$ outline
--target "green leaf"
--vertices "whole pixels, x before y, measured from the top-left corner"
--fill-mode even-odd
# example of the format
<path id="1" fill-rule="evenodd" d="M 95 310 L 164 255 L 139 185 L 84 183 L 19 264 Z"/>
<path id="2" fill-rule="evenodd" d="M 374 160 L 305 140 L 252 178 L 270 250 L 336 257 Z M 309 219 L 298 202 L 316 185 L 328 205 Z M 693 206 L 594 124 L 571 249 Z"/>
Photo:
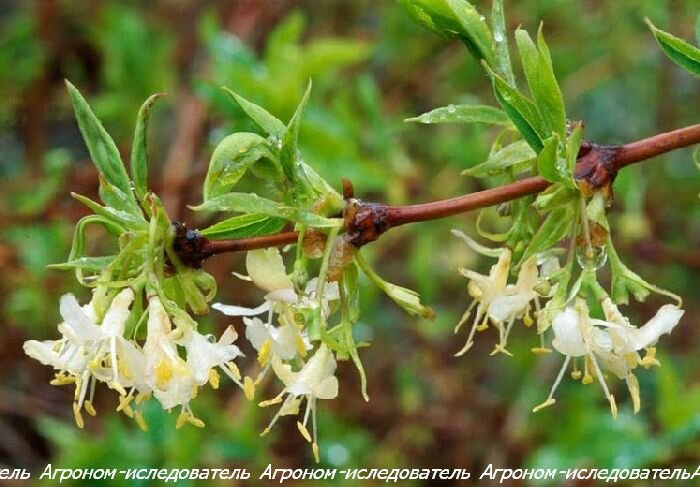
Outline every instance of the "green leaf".
<path id="1" fill-rule="evenodd" d="M 538 153 L 543 148 L 543 138 L 546 132 L 543 128 L 543 123 L 534 104 L 516 89 L 510 86 L 504 79 L 487 67 L 486 67 L 492 79 L 494 92 L 497 100 L 520 133 L 524 140 Z"/>
<path id="2" fill-rule="evenodd" d="M 484 59 L 490 64 L 493 63 L 494 57 L 490 30 L 483 16 L 477 11 L 475 7 L 465 0 L 445 0 L 461 27 L 460 39 L 465 43 L 472 54 L 479 60 Z"/>
<path id="3" fill-rule="evenodd" d="M 576 165 L 578 158 L 578 154 L 581 146 L 583 133 L 583 124 L 580 122 L 576 122 L 573 126 L 573 128 L 567 140 L 567 169 L 572 178 L 572 184 L 573 182 L 573 177 L 575 173 Z"/>
<path id="4" fill-rule="evenodd" d="M 324 217 L 303 209 L 290 207 L 282 204 L 259 196 L 253 193 L 234 193 L 225 194 L 206 201 L 202 204 L 191 209 L 198 211 L 216 211 L 249 213 L 260 214 L 282 218 L 313 227 L 341 227 L 343 222 L 340 218 L 333 219 Z"/>
<path id="5" fill-rule="evenodd" d="M 417 292 L 388 282 L 381 278 L 366 261 L 359 250 L 356 254 L 356 262 L 370 280 L 398 305 L 411 315 L 418 316 L 427 319 L 433 319 L 435 315 L 433 310 L 429 307 L 421 303 L 420 297 Z"/>
<path id="6" fill-rule="evenodd" d="M 700 13 L 699 13 L 696 19 L 695 26 L 695 31 L 696 41 L 699 46 L 700 44 Z"/>
<path id="7" fill-rule="evenodd" d="M 497 70 L 511 86 L 516 86 L 515 77 L 513 71 L 509 52 L 503 5 L 503 0 L 494 0 L 492 4 L 491 29 L 493 33 L 493 42 L 496 65 Z"/>
<path id="8" fill-rule="evenodd" d="M 285 220 L 281 218 L 268 216 L 263 214 L 246 214 L 233 217 L 215 224 L 200 231 L 201 235 L 210 239 L 221 239 L 244 238 L 272 234 L 281 230 L 285 224 Z"/>
<path id="9" fill-rule="evenodd" d="M 111 264 L 117 257 L 117 255 L 109 255 L 111 256 L 91 257 L 82 257 L 70 260 L 66 262 L 48 265 L 49 268 L 60 270 L 81 269 L 85 271 L 99 272 Z"/>
<path id="10" fill-rule="evenodd" d="M 548 47 L 545 42 L 542 33 L 542 27 L 540 27 L 536 46 L 526 31 L 521 29 L 516 30 L 515 36 L 530 91 L 547 133 L 555 132 L 563 138 L 566 132 L 566 118 L 563 97 L 554 73 Z"/>
<path id="11" fill-rule="evenodd" d="M 549 212 L 555 208 L 573 203 L 575 198 L 579 196 L 579 192 L 574 188 L 572 188 L 563 184 L 553 184 L 543 191 L 539 193 L 534 203 L 534 207 L 541 212 Z"/>
<path id="12" fill-rule="evenodd" d="M 147 225 L 145 221 L 126 211 L 107 206 L 102 206 L 90 199 L 77 193 L 71 193 L 71 196 L 92 210 L 96 214 L 108 220 L 113 223 L 121 226 L 125 229 L 144 229 Z"/>
<path id="13" fill-rule="evenodd" d="M 263 108 L 256 104 L 252 103 L 228 88 L 224 87 L 223 89 L 227 92 L 248 116 L 259 126 L 270 135 L 277 137 L 281 137 L 285 130 L 283 122 L 276 118 Z"/>
<path id="14" fill-rule="evenodd" d="M 537 155 L 528 144 L 526 141 L 520 140 L 506 146 L 490 155 L 486 161 L 464 171 L 460 174 L 475 177 L 483 177 L 496 175 L 503 172 L 507 169 L 519 165 L 531 163 L 537 156 Z"/>
<path id="15" fill-rule="evenodd" d="M 115 144 L 80 93 L 67 79 L 65 82 L 72 102 L 76 118 L 81 132 L 90 154 L 91 158 L 98 170 L 110 184 L 116 187 L 133 200 L 133 206 L 128 210 L 133 211 L 137 206 L 130 187 L 130 183 L 124 166 L 121 160 L 119 152 Z"/>
<path id="16" fill-rule="evenodd" d="M 524 252 L 521 262 L 525 262 L 529 258 L 534 255 L 551 247 L 566 236 L 572 225 L 575 216 L 574 205 L 566 205 L 555 209 L 547 216 L 535 234 Z"/>
<path id="17" fill-rule="evenodd" d="M 139 221 L 143 223 L 143 215 L 136 203 L 131 192 L 125 193 L 120 189 L 108 182 L 102 174 L 98 174 L 99 184 L 99 192 L 100 198 L 106 206 L 122 210 L 130 214 Z"/>
<path id="18" fill-rule="evenodd" d="M 139 199 L 143 200 L 148 190 L 147 185 L 148 164 L 147 145 L 147 135 L 148 121 L 151 109 L 156 100 L 165 94 L 159 93 L 150 96 L 141 107 L 138 113 L 135 131 L 132 146 L 131 157 L 130 162 L 131 174 L 134 185 L 134 189 Z"/>
<path id="19" fill-rule="evenodd" d="M 510 120 L 502 110 L 491 106 L 483 105 L 451 105 L 437 108 L 416 117 L 405 119 L 406 122 L 416 122 L 425 124 L 442 123 L 482 123 L 498 125 L 510 125 Z"/>
<path id="20" fill-rule="evenodd" d="M 658 44 L 664 52 L 670 59 L 695 76 L 700 76 L 700 50 L 683 40 L 669 33 L 656 28 L 650 20 L 645 19 L 654 34 Z"/>
<path id="21" fill-rule="evenodd" d="M 298 145 L 298 138 L 303 111 L 308 101 L 313 83 L 309 80 L 306 90 L 297 108 L 286 129 L 282 138 L 282 144 L 280 152 L 280 163 L 285 174 L 289 181 L 296 181 L 297 177 Z"/>
<path id="22" fill-rule="evenodd" d="M 205 200 L 224 194 L 235 186 L 251 165 L 263 157 L 273 160 L 273 156 L 268 141 L 259 135 L 253 133 L 241 132 L 232 134 L 226 137 L 218 144 L 213 153 L 210 160 L 208 172 L 204 183 L 203 194 Z"/>
<path id="23" fill-rule="evenodd" d="M 562 177 L 558 168 L 558 156 L 559 138 L 556 132 L 552 137 L 546 140 L 544 146 L 537 159 L 538 174 L 551 182 L 556 182 L 561 181 Z"/>

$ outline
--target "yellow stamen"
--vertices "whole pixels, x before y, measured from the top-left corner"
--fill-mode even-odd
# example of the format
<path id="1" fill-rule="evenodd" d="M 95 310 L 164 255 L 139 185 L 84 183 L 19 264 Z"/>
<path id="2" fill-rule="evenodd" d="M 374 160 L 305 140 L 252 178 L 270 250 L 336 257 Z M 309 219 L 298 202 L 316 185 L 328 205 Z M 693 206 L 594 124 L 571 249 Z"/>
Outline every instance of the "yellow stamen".
<path id="1" fill-rule="evenodd" d="M 121 395 L 119 403 L 116 409 L 117 412 L 119 412 L 128 407 L 129 407 L 130 402 L 132 401 L 132 397 L 133 396 L 125 394 Z"/>
<path id="2" fill-rule="evenodd" d="M 151 397 L 151 393 L 150 391 L 148 392 L 141 392 L 136 395 L 135 400 L 135 405 L 139 405 L 143 402 Z"/>
<path id="3" fill-rule="evenodd" d="M 281 398 L 283 397 L 279 396 L 272 399 L 262 401 L 257 405 L 262 408 L 269 407 L 269 406 L 281 403 L 283 399 Z"/>
<path id="4" fill-rule="evenodd" d="M 270 354 L 272 347 L 272 342 L 269 338 L 263 342 L 263 343 L 258 354 L 257 359 L 260 365 L 264 368 L 269 362 L 270 358 Z"/>
<path id="5" fill-rule="evenodd" d="M 247 375 L 244 379 L 243 388 L 246 399 L 250 401 L 254 400 L 255 390 L 255 385 L 253 380 Z"/>
<path id="6" fill-rule="evenodd" d="M 177 419 L 176 424 L 176 429 L 180 429 L 181 428 L 188 422 L 188 418 L 189 414 L 183 411 L 184 412 L 181 412 Z"/>
<path id="7" fill-rule="evenodd" d="M 261 437 L 265 436 L 270 432 L 270 428 L 268 427 L 261 432 L 259 436 Z"/>
<path id="8" fill-rule="evenodd" d="M 617 413 L 618 413 L 616 404 L 614 396 L 611 393 L 609 397 L 611 412 L 614 419 L 617 419 Z"/>
<path id="9" fill-rule="evenodd" d="M 241 380 L 241 375 L 240 371 L 236 365 L 232 362 L 228 362 L 226 365 L 236 380 L 239 381 Z"/>
<path id="10" fill-rule="evenodd" d="M 217 390 L 219 388 L 220 382 L 220 377 L 218 373 L 215 369 L 210 369 L 209 374 L 209 383 L 213 389 Z"/>
<path id="11" fill-rule="evenodd" d="M 661 365 L 658 359 L 656 359 L 656 347 L 650 347 L 646 349 L 646 353 L 644 358 L 640 361 L 640 365 L 642 365 L 646 370 L 652 367 L 657 366 L 657 367 Z"/>
<path id="12" fill-rule="evenodd" d="M 314 442 L 312 445 L 312 449 L 315 461 L 318 463 L 320 462 L 320 457 L 318 444 Z"/>
<path id="13" fill-rule="evenodd" d="M 156 377 L 156 386 L 160 389 L 166 389 L 168 383 L 171 379 L 173 375 L 172 369 L 167 362 L 163 360 L 155 367 Z"/>
<path id="14" fill-rule="evenodd" d="M 549 348 L 545 347 L 533 347 L 535 348 L 531 348 L 531 352 L 541 355 L 544 354 L 548 354 L 552 352 L 553 351 Z"/>
<path id="15" fill-rule="evenodd" d="M 301 422 L 297 421 L 297 427 L 299 431 L 304 438 L 307 442 L 312 443 L 312 438 L 307 428 Z"/>
<path id="16" fill-rule="evenodd" d="M 96 415 L 96 411 L 90 400 L 86 400 L 83 404 L 85 410 L 90 416 L 95 417 Z"/>
<path id="17" fill-rule="evenodd" d="M 298 332 L 295 336 L 295 343 L 299 356 L 303 358 L 306 357 L 307 353 L 306 345 L 303 340 L 300 334 Z"/>
<path id="18" fill-rule="evenodd" d="M 549 398 L 539 405 L 533 408 L 532 412 L 535 413 L 541 410 L 554 404 L 555 404 L 556 400 L 555 399 L 550 397 L 551 398 Z"/>
<path id="19" fill-rule="evenodd" d="M 490 353 L 490 356 L 497 355 L 495 354 L 502 353 L 511 357 L 514 355 L 507 350 L 506 350 L 502 344 L 497 344 L 494 346 L 494 350 Z"/>
<path id="20" fill-rule="evenodd" d="M 198 428 L 204 428 L 205 424 L 201 419 L 197 418 L 192 415 L 188 415 L 188 417 L 187 421 L 194 426 Z"/>
<path id="21" fill-rule="evenodd" d="M 77 402 L 74 402 L 73 405 L 74 418 L 77 426 L 81 429 L 85 428 L 84 427 L 84 420 Z"/>
<path id="22" fill-rule="evenodd" d="M 137 411 L 134 415 L 134 419 L 138 426 L 142 431 L 147 432 L 148 430 L 147 424 L 141 412 Z"/>
<path id="23" fill-rule="evenodd" d="M 76 381 L 75 377 L 63 374 L 56 374 L 55 378 L 49 384 L 57 386 L 61 385 L 74 384 Z"/>

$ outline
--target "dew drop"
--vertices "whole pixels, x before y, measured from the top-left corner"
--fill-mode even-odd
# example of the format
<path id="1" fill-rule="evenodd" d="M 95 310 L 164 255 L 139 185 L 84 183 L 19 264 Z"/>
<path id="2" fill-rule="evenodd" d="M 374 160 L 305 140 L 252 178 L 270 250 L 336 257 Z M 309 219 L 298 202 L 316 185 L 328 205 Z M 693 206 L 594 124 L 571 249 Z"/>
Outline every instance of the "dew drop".
<path id="1" fill-rule="evenodd" d="M 494 35 L 494 41 L 498 43 L 503 42 L 504 38 L 504 36 L 502 32 L 496 32 Z"/>
<path id="2" fill-rule="evenodd" d="M 579 265 L 583 270 L 591 271 L 595 271 L 604 266 L 607 261 L 607 251 L 605 246 L 593 247 L 590 255 L 585 246 L 578 246 L 576 250 L 576 258 Z"/>
<path id="3" fill-rule="evenodd" d="M 453 104 L 449 104 L 447 108 L 448 113 L 455 113 L 456 109 L 455 105 Z"/>
<path id="4" fill-rule="evenodd" d="M 485 21 L 486 19 L 484 15 L 481 15 L 480 18 L 481 21 Z"/>

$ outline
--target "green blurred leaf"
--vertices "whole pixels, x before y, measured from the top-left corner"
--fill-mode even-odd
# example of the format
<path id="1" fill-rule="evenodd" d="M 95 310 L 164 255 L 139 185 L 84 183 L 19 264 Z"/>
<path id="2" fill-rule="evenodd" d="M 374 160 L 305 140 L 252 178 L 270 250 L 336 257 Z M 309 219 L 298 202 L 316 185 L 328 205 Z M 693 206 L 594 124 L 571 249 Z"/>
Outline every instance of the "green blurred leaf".
<path id="1" fill-rule="evenodd" d="M 247 100 L 233 91 L 224 87 L 224 89 L 250 118 L 259 126 L 270 135 L 277 137 L 281 137 L 285 130 L 285 127 L 283 123 L 263 108 Z"/>
<path id="2" fill-rule="evenodd" d="M 695 26 L 695 31 L 696 41 L 699 46 L 700 44 L 700 13 L 699 13 L 696 19 Z"/>
<path id="3" fill-rule="evenodd" d="M 572 205 L 563 206 L 555 208 L 545 219 L 533 237 L 526 249 L 521 260 L 523 262 L 532 256 L 551 247 L 566 236 L 574 220 L 575 212 Z"/>
<path id="4" fill-rule="evenodd" d="M 203 236 L 212 239 L 221 239 L 244 238 L 271 234 L 279 231 L 285 226 L 285 221 L 283 218 L 273 217 L 262 214 L 246 214 L 233 217 L 217 223 L 198 232 Z"/>
<path id="5" fill-rule="evenodd" d="M 105 180 L 129 197 L 130 205 L 124 209 L 133 213 L 140 213 L 130 187 L 130 182 L 123 164 L 118 150 L 115 144 L 80 93 L 67 79 L 66 84 L 70 95 L 79 127 L 89 151 L 91 157 L 99 172 L 104 176 Z"/>
<path id="6" fill-rule="evenodd" d="M 60 270 L 67 270 L 80 268 L 80 269 L 88 271 L 99 272 L 112 263 L 117 257 L 117 255 L 109 255 L 111 256 L 89 257 L 81 257 L 77 259 L 73 259 L 62 263 L 51 264 L 47 267 Z"/>
<path id="7" fill-rule="evenodd" d="M 477 177 L 493 176 L 503 172 L 507 169 L 520 165 L 528 165 L 538 157 L 526 141 L 521 140 L 513 143 L 491 154 L 488 159 L 484 162 L 466 170 L 462 171 L 462 175 Z"/>
<path id="8" fill-rule="evenodd" d="M 553 184 L 543 191 L 539 193 L 534 203 L 534 207 L 541 212 L 548 212 L 557 207 L 565 205 L 570 205 L 579 195 L 579 191 L 564 184 Z"/>
<path id="9" fill-rule="evenodd" d="M 148 189 L 147 186 L 148 164 L 147 143 L 147 135 L 148 122 L 151 109 L 156 100 L 165 94 L 159 93 L 150 96 L 139 109 L 132 146 L 130 165 L 132 178 L 136 194 L 142 201 Z"/>
<path id="10" fill-rule="evenodd" d="M 235 186 L 251 165 L 262 158 L 274 159 L 269 143 L 265 138 L 253 133 L 239 132 L 225 137 L 216 147 L 211 157 L 208 170 L 203 189 L 203 198 L 207 200 L 224 194 Z"/>
<path id="11" fill-rule="evenodd" d="M 280 151 L 280 162 L 283 170 L 289 181 L 296 181 L 298 172 L 297 164 L 298 160 L 298 138 L 302 115 L 309 98 L 312 86 L 311 80 L 309 80 L 306 90 L 297 108 L 286 129 L 282 138 L 282 145 Z"/>
<path id="12" fill-rule="evenodd" d="M 543 136 L 547 133 L 543 128 L 543 123 L 534 104 L 516 89 L 510 86 L 504 79 L 487 67 L 487 69 L 492 79 L 494 92 L 497 100 L 520 133 L 523 138 L 535 151 L 539 153 L 543 146 Z"/>
<path id="13" fill-rule="evenodd" d="M 217 211 L 262 214 L 270 216 L 279 217 L 313 227 L 338 227 L 342 226 L 342 219 L 336 219 L 326 218 L 303 209 L 290 207 L 282 204 L 259 196 L 253 193 L 234 193 L 225 194 L 208 200 L 202 204 L 191 208 L 196 211 Z"/>
<path id="14" fill-rule="evenodd" d="M 700 49 L 673 35 L 657 28 L 654 25 L 649 19 L 646 19 L 647 23 L 653 32 L 658 44 L 667 56 L 677 64 L 695 76 L 700 76 Z"/>
<path id="15" fill-rule="evenodd" d="M 441 123 L 482 123 L 498 125 L 510 125 L 510 120 L 502 110 L 488 105 L 451 105 L 437 108 L 416 117 L 405 119 L 406 122 L 417 122 L 426 124 Z"/>

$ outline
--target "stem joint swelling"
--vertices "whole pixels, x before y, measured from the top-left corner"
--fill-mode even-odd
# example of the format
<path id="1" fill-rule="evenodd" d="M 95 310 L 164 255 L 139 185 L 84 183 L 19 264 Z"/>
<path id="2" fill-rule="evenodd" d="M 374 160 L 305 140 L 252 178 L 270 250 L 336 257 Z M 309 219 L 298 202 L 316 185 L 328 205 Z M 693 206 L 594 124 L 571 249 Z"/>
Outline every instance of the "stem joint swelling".
<path id="1" fill-rule="evenodd" d="M 538 176 L 518 180 L 509 184 L 444 200 L 405 206 L 391 206 L 379 203 L 365 202 L 354 198 L 354 191 L 349 181 L 343 181 L 343 194 L 347 204 L 343 212 L 345 239 L 357 249 L 376 240 L 389 229 L 400 225 L 443 218 L 485 207 L 496 205 L 540 192 L 552 183 Z M 574 177 L 585 194 L 602 190 L 612 196 L 612 184 L 619 169 L 676 149 L 700 143 L 700 123 L 669 132 L 659 134 L 627 144 L 616 146 L 603 146 L 585 141 L 580 150 Z M 210 240 L 202 236 L 195 230 L 188 230 L 184 224 L 175 223 L 174 249 L 184 264 L 194 267 L 201 267 L 203 261 L 212 255 L 228 252 L 244 251 L 297 243 L 299 232 L 289 231 L 271 235 L 229 240 Z"/>

